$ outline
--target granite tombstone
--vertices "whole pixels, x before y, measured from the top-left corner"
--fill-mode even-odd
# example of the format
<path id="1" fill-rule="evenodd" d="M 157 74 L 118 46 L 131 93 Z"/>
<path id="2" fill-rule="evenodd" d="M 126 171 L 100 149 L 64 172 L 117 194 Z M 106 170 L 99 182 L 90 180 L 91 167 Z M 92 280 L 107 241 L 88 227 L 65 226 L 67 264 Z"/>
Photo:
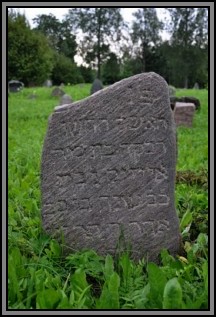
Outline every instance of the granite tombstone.
<path id="1" fill-rule="evenodd" d="M 52 91 L 51 96 L 56 97 L 62 96 L 66 93 L 60 88 L 58 87 L 55 87 Z"/>
<path id="2" fill-rule="evenodd" d="M 91 95 L 100 90 L 103 89 L 103 85 L 101 81 L 102 80 L 100 80 L 97 78 L 96 78 L 93 83 L 91 88 L 90 93 Z"/>
<path id="3" fill-rule="evenodd" d="M 71 96 L 67 94 L 64 94 L 61 98 L 59 106 L 60 105 L 71 104 L 73 102 Z"/>
<path id="4" fill-rule="evenodd" d="M 161 249 L 166 248 L 174 255 L 178 253 L 180 241 L 179 222 L 175 209 L 174 198 L 176 155 L 176 140 L 175 125 L 169 99 L 168 86 L 164 79 L 152 72 L 139 74 L 121 81 L 98 92 L 87 98 L 69 105 L 57 106 L 49 119 L 48 129 L 44 143 L 42 155 L 41 187 L 42 193 L 42 217 L 44 229 L 50 234 L 57 237 L 64 235 L 65 244 L 74 250 L 93 249 L 102 255 L 110 254 L 115 255 L 118 250 L 119 241 L 125 241 L 125 249 L 130 249 L 132 258 L 139 259 L 146 256 L 153 261 L 157 261 Z"/>

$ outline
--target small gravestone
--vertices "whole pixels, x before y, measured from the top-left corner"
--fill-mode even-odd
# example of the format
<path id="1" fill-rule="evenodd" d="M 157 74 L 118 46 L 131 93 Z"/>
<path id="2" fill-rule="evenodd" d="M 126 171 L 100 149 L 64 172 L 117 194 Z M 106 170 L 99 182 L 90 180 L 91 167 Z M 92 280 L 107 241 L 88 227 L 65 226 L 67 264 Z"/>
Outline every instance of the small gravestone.
<path id="1" fill-rule="evenodd" d="M 52 81 L 49 79 L 48 79 L 44 82 L 43 86 L 48 87 L 52 87 Z"/>
<path id="2" fill-rule="evenodd" d="M 187 103 L 193 103 L 195 105 L 195 109 L 198 110 L 200 109 L 200 102 L 198 98 L 190 96 L 186 96 L 178 97 L 172 96 L 171 95 L 170 100 L 171 107 L 173 110 L 176 102 Z"/>
<path id="3" fill-rule="evenodd" d="M 73 102 L 71 97 L 67 94 L 64 94 L 61 98 L 59 106 L 60 105 L 71 104 Z"/>
<path id="4" fill-rule="evenodd" d="M 24 87 L 24 83 L 21 82 L 17 80 L 12 80 L 8 82 L 8 88 L 10 92 L 17 92 L 21 91 Z"/>
<path id="5" fill-rule="evenodd" d="M 65 86 L 64 83 L 61 83 L 59 87 L 62 88 Z"/>
<path id="6" fill-rule="evenodd" d="M 51 94 L 51 96 L 56 97 L 63 96 L 65 93 L 63 90 L 58 87 L 57 87 L 55 88 L 54 88 Z"/>
<path id="7" fill-rule="evenodd" d="M 174 117 L 176 125 L 177 126 L 179 126 L 192 127 L 194 114 L 195 110 L 195 105 L 192 103 L 176 102 L 175 104 L 174 113 Z"/>
<path id="8" fill-rule="evenodd" d="M 199 84 L 196 82 L 194 85 L 193 89 L 199 89 Z"/>
<path id="9" fill-rule="evenodd" d="M 91 88 L 90 93 L 91 95 L 100 90 L 103 89 L 103 85 L 101 81 L 102 80 L 100 80 L 96 78 L 93 83 Z"/>
<path id="10" fill-rule="evenodd" d="M 43 148 L 42 159 L 41 185 L 42 193 L 42 219 L 44 229 L 57 238 L 64 236 L 65 244 L 74 250 L 93 249 L 101 255 L 109 254 L 114 255 L 121 249 L 131 249 L 133 259 L 139 259 L 147 256 L 149 260 L 157 261 L 161 249 L 166 248 L 174 255 L 178 253 L 180 242 L 179 221 L 175 211 L 174 197 L 176 156 L 176 140 L 175 125 L 172 111 L 170 107 L 168 86 L 164 79 L 155 73 L 143 73 L 138 75 L 125 79 L 87 98 L 69 105 L 56 107 L 54 113 L 49 117 L 48 129 Z"/>

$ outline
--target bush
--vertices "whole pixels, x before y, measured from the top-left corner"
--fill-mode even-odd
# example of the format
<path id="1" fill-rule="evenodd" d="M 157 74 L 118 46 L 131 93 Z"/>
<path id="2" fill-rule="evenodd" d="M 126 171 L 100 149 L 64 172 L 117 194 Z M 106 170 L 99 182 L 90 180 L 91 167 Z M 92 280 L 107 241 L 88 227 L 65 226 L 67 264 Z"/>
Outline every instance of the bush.
<path id="1" fill-rule="evenodd" d="M 62 83 L 66 83 L 74 84 L 81 83 L 83 82 L 83 78 L 78 67 L 68 58 L 61 54 L 57 54 L 56 53 L 55 58 L 56 61 L 53 69 L 51 78 L 52 78 L 54 85 L 59 85 Z"/>

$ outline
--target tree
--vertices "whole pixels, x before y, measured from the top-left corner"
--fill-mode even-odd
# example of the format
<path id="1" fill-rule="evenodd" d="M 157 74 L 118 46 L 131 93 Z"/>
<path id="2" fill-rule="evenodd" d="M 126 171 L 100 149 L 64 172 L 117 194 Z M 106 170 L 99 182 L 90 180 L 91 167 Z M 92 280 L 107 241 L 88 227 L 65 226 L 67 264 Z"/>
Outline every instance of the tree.
<path id="1" fill-rule="evenodd" d="M 74 8 L 70 9 L 68 15 L 66 15 L 66 20 L 70 21 L 71 27 L 72 28 L 77 31 L 77 30 L 81 29 L 84 34 L 84 37 L 82 43 L 82 48 L 81 52 L 83 57 L 86 61 L 96 61 L 97 69 L 97 77 L 101 79 L 101 65 L 109 53 L 110 40 L 115 41 L 119 41 L 121 33 L 121 27 L 123 27 L 123 20 L 120 12 L 120 8 Z"/>
<path id="2" fill-rule="evenodd" d="M 103 72 L 103 82 L 106 84 L 112 84 L 116 82 L 120 79 L 120 65 L 116 54 L 112 53 L 110 53 L 108 59 L 102 68 Z"/>
<path id="3" fill-rule="evenodd" d="M 53 52 L 49 47 L 46 38 L 40 34 L 36 34 L 32 29 L 31 31 L 30 26 L 25 16 L 11 9 L 8 14 L 8 79 L 17 79 L 23 81 L 27 86 L 29 83 L 40 84 L 50 75 L 53 67 Z"/>
<path id="4" fill-rule="evenodd" d="M 74 61 L 74 56 L 76 55 L 77 45 L 76 40 L 76 36 L 71 33 L 71 28 L 69 23 L 66 19 L 62 22 L 61 22 L 52 14 L 47 15 L 43 14 L 42 14 L 33 19 L 33 22 L 38 25 L 34 29 L 42 33 L 47 37 L 51 47 L 57 52 L 63 54 L 67 57 Z"/>
<path id="5" fill-rule="evenodd" d="M 69 84 L 67 83 L 74 84 L 75 84 L 83 82 L 83 79 L 81 74 L 76 64 L 72 62 L 69 58 L 62 54 L 55 53 L 55 62 L 51 77 L 54 83 L 58 85 L 62 83 Z"/>
<path id="6" fill-rule="evenodd" d="M 79 67 L 79 71 L 80 71 L 82 78 L 83 76 L 84 83 L 92 83 L 94 79 L 94 74 L 93 70 L 89 67 L 88 67 L 81 65 Z"/>
<path id="7" fill-rule="evenodd" d="M 142 67 L 141 71 L 145 72 L 147 68 L 146 61 L 147 56 L 152 46 L 157 45 L 160 40 L 159 32 L 163 27 L 163 23 L 158 20 L 157 13 L 155 8 L 142 8 L 132 14 L 137 19 L 132 22 L 132 30 L 131 37 L 134 44 L 137 44 L 137 54 L 140 58 L 142 63 Z"/>
<path id="8" fill-rule="evenodd" d="M 207 8 L 198 8 L 188 7 L 186 8 L 174 8 L 166 9 L 169 11 L 171 18 L 171 22 L 169 30 L 171 34 L 171 44 L 173 52 L 173 55 L 175 55 L 172 65 L 178 73 L 180 84 L 187 88 L 188 88 L 189 84 L 189 79 L 194 80 L 194 64 L 200 69 L 207 69 L 207 58 L 208 36 Z"/>

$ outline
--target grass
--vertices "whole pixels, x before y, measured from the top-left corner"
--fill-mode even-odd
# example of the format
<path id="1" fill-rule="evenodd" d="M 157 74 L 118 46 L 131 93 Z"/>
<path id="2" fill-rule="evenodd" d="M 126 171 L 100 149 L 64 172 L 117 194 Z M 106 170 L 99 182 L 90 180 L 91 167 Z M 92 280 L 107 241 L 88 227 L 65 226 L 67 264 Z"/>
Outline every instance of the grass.
<path id="1" fill-rule="evenodd" d="M 176 185 L 176 210 L 180 220 L 180 227 L 182 235 L 182 252 L 175 259 L 165 250 L 161 250 L 161 263 L 157 265 L 142 259 L 137 263 L 133 262 L 126 253 L 121 253 L 116 260 L 109 255 L 101 257 L 92 250 L 72 252 L 66 257 L 62 256 L 61 244 L 44 233 L 41 226 L 40 199 L 40 172 L 41 152 L 48 121 L 48 117 L 58 103 L 58 99 L 50 96 L 51 88 L 26 88 L 22 92 L 10 95 L 8 100 L 8 309 L 15 309 L 164 309 L 208 309 L 208 107 L 206 90 L 177 90 L 177 96 L 191 95 L 200 99 L 201 105 L 201 110 L 196 112 L 192 128 L 178 127 L 178 155 Z M 84 98 L 89 95 L 90 85 L 65 87 L 64 91 L 73 97 L 74 101 Z M 38 99 L 32 100 L 27 98 L 35 90 Z"/>

